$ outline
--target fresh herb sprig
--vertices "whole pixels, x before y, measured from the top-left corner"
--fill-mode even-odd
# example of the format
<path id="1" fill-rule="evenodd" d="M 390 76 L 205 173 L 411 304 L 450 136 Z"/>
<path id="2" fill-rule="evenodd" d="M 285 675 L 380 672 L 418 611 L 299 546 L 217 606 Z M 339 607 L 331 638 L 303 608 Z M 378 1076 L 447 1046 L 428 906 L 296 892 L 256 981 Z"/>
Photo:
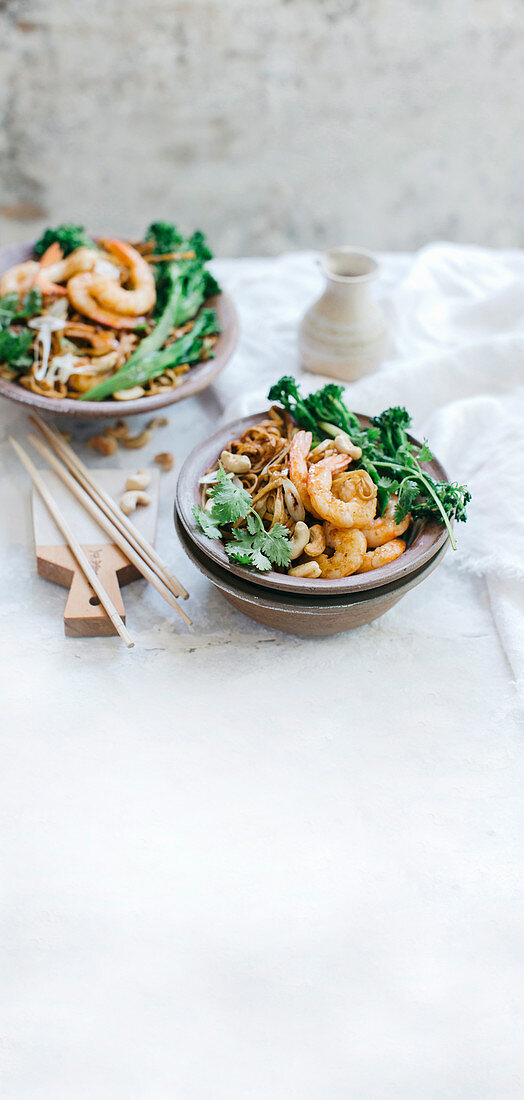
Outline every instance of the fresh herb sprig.
<path id="1" fill-rule="evenodd" d="M 432 516 L 437 518 L 446 525 L 452 548 L 457 549 L 450 522 L 467 520 L 466 509 L 471 496 L 466 486 L 434 480 L 420 465 L 433 457 L 426 441 L 419 450 L 410 443 L 407 434 L 412 419 L 406 409 L 400 406 L 389 408 L 373 419 L 369 429 L 362 429 L 356 414 L 350 411 L 343 400 L 344 387 L 331 383 L 304 398 L 294 377 L 284 376 L 269 391 L 268 398 L 281 404 L 291 415 L 297 424 L 313 433 L 315 443 L 328 436 L 334 437 L 341 431 L 346 432 L 355 444 L 362 448 L 362 456 L 355 466 L 365 469 L 377 485 L 378 510 L 382 514 L 392 493 L 399 495 L 395 515 L 398 522 L 410 511 L 414 518 Z"/>
<path id="2" fill-rule="evenodd" d="M 196 506 L 192 509 L 195 518 L 206 536 L 215 539 L 222 539 L 222 527 L 232 525 L 242 520 L 246 521 L 246 527 L 232 526 L 231 538 L 224 546 L 230 560 L 240 564 L 250 566 L 265 573 L 272 566 L 287 567 L 291 560 L 291 550 L 288 529 L 277 522 L 268 532 L 264 527 L 261 519 L 252 506 L 252 498 L 245 488 L 233 484 L 231 475 L 226 472 L 220 462 L 216 482 L 210 492 L 212 505 L 209 511 Z"/>
<path id="3" fill-rule="evenodd" d="M 0 297 L 0 327 L 8 326 L 15 321 L 26 319 L 40 313 L 42 309 L 42 294 L 38 288 L 31 288 L 20 300 L 19 295 L 15 292 L 9 293 Z"/>
<path id="4" fill-rule="evenodd" d="M 33 288 L 26 293 L 21 300 L 16 292 L 7 294 L 0 297 L 0 363 L 5 363 L 13 370 L 22 372 L 32 365 L 32 357 L 28 354 L 35 334 L 30 328 L 12 329 L 11 325 L 41 312 L 42 306 L 42 296 L 38 288 Z"/>

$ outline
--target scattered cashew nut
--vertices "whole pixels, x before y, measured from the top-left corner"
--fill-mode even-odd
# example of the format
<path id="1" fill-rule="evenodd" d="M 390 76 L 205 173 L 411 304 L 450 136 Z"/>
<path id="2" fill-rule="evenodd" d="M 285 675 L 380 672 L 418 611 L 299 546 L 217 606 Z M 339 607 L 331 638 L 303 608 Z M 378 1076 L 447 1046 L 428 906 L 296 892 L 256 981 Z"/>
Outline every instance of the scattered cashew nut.
<path id="1" fill-rule="evenodd" d="M 130 430 L 128 424 L 123 420 L 118 420 L 116 424 L 105 429 L 103 434 L 106 435 L 112 436 L 117 439 L 123 439 L 130 435 Z"/>
<path id="2" fill-rule="evenodd" d="M 145 469 L 139 469 L 136 473 L 127 478 L 125 486 L 126 490 L 143 490 L 147 489 L 151 481 L 152 473 Z"/>
<path id="3" fill-rule="evenodd" d="M 286 507 L 290 515 L 295 522 L 303 521 L 305 518 L 305 510 L 296 488 L 291 479 L 285 478 L 282 483 L 284 491 L 284 498 Z"/>
<path id="4" fill-rule="evenodd" d="M 102 435 L 98 434 L 91 437 L 88 441 L 87 446 L 105 456 L 110 456 L 116 452 L 118 445 L 117 441 L 112 435 Z"/>
<path id="5" fill-rule="evenodd" d="M 310 529 L 310 539 L 304 551 L 309 557 L 316 557 L 325 551 L 326 545 L 325 533 L 321 524 L 313 524 Z"/>
<path id="6" fill-rule="evenodd" d="M 359 447 L 353 444 L 348 434 L 344 432 L 340 432 L 334 439 L 334 444 L 338 452 L 350 455 L 352 459 L 360 459 L 362 455 L 362 449 Z"/>
<path id="7" fill-rule="evenodd" d="M 159 465 L 163 472 L 169 472 L 173 468 L 174 462 L 174 457 L 172 453 L 168 452 L 164 452 L 156 455 L 154 459 L 155 464 Z"/>
<path id="8" fill-rule="evenodd" d="M 251 468 L 251 461 L 247 455 L 234 454 L 228 450 L 223 450 L 220 456 L 220 461 L 223 467 L 227 472 L 231 472 L 235 474 L 247 473 Z"/>
<path id="9" fill-rule="evenodd" d="M 316 561 L 311 561 L 290 569 L 288 569 L 288 575 L 299 577 L 305 579 L 318 579 L 321 575 L 321 571 L 320 567 Z"/>
<path id="10" fill-rule="evenodd" d="M 169 418 L 162 416 L 158 417 L 154 417 L 147 423 L 146 428 L 151 431 L 152 431 L 158 428 L 165 427 L 169 425 Z"/>
<path id="11" fill-rule="evenodd" d="M 129 436 L 122 439 L 122 445 L 128 449 L 139 449 L 145 446 L 151 440 L 151 431 L 146 428 L 136 436 Z"/>
<path id="12" fill-rule="evenodd" d="M 294 532 L 290 542 L 291 560 L 297 559 L 302 553 L 309 542 L 310 532 L 307 524 L 301 521 L 298 521 L 295 526 Z"/>
<path id="13" fill-rule="evenodd" d="M 148 493 L 138 490 L 124 492 L 120 500 L 120 507 L 124 514 L 129 515 L 135 510 L 138 505 L 150 505 L 152 497 Z"/>

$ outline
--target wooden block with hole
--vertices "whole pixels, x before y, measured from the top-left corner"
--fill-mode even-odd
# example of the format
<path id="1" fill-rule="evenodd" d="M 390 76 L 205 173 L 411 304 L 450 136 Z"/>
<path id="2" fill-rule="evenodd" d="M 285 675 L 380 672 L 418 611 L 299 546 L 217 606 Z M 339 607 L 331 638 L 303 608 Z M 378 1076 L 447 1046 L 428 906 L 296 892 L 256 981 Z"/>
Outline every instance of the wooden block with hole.
<path id="1" fill-rule="evenodd" d="M 69 589 L 64 612 L 65 634 L 69 636 L 110 636 L 117 632 L 80 569 L 74 557 L 37 492 L 33 488 L 32 505 L 34 534 L 38 573 L 43 577 Z M 60 510 L 70 524 L 83 549 L 125 623 L 125 611 L 120 588 L 133 581 L 142 577 L 118 547 L 111 542 L 110 538 L 84 510 L 82 506 L 52 471 L 42 470 L 42 475 Z M 151 483 L 147 490 L 152 499 L 148 507 L 138 507 L 129 518 L 152 545 L 155 539 L 159 491 L 159 470 L 151 469 Z M 126 481 L 136 470 L 96 469 L 96 479 L 104 490 L 111 495 L 117 504 L 125 489 Z"/>

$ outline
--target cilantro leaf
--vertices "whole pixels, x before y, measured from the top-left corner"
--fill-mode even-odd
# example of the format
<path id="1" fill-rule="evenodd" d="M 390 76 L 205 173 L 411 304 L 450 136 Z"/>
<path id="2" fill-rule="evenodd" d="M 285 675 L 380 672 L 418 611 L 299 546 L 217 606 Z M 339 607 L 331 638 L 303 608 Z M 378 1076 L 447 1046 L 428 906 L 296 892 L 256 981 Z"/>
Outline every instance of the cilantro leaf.
<path id="1" fill-rule="evenodd" d="M 20 371 L 24 370 L 31 365 L 32 360 L 28 353 L 33 340 L 34 334 L 31 329 L 24 329 L 22 332 L 18 333 L 10 329 L 0 329 L 0 362 L 5 363 L 13 369 Z"/>
<path id="2" fill-rule="evenodd" d="M 244 550 L 236 546 L 234 542 L 230 542 L 225 545 L 226 552 L 229 558 L 238 564 L 248 565 L 252 565 L 252 553 L 251 549 Z"/>
<path id="3" fill-rule="evenodd" d="M 257 513 L 250 513 L 248 520 L 249 530 L 245 528 L 236 528 L 233 532 L 233 540 L 226 544 L 226 552 L 231 559 L 241 564 L 249 564 L 260 571 L 266 571 L 271 568 L 271 564 L 279 566 L 287 566 L 291 559 L 291 550 L 289 540 L 289 531 L 278 522 L 269 532 L 264 529 L 259 518 L 255 521 L 253 517 Z"/>
<path id="4" fill-rule="evenodd" d="M 262 521 L 256 512 L 253 511 L 248 514 L 247 519 L 247 528 L 249 532 L 253 535 L 259 532 L 263 527 Z"/>
<path id="5" fill-rule="evenodd" d="M 41 292 L 37 287 L 33 287 L 23 297 L 20 307 L 16 311 L 16 316 L 21 318 L 30 317 L 41 313 L 42 307 L 42 296 Z"/>
<path id="6" fill-rule="evenodd" d="M 253 566 L 258 570 L 262 572 L 268 571 L 271 567 L 271 561 L 262 551 L 259 547 L 254 547 L 251 554 L 251 561 Z"/>
<path id="7" fill-rule="evenodd" d="M 429 447 L 428 442 L 425 438 L 424 442 L 417 455 L 417 460 L 420 462 L 427 462 L 431 461 L 434 457 Z"/>
<path id="8" fill-rule="evenodd" d="M 221 539 L 221 532 L 213 516 L 208 512 L 198 506 L 193 506 L 193 514 L 195 519 L 207 537 L 214 539 Z"/>
<path id="9" fill-rule="evenodd" d="M 32 316 L 41 312 L 42 306 L 42 294 L 38 288 L 31 288 L 24 296 L 20 302 L 18 294 L 15 292 L 4 295 L 0 297 L 0 326 L 8 326 L 12 321 Z"/>
<path id="10" fill-rule="evenodd" d="M 398 524 L 410 511 L 412 506 L 420 491 L 418 483 L 412 479 L 406 478 L 401 484 L 399 492 L 398 501 L 395 511 L 395 519 Z"/>
<path id="11" fill-rule="evenodd" d="M 289 533 L 288 529 L 279 523 L 275 523 L 269 532 L 263 530 L 258 537 L 260 544 L 260 548 L 273 564 L 284 567 L 289 565 L 291 558 L 291 551 Z"/>
<path id="12" fill-rule="evenodd" d="M 252 497 L 243 487 L 236 487 L 228 477 L 223 467 L 219 463 L 218 478 L 209 494 L 213 501 L 212 514 L 214 519 L 221 525 L 233 523 L 240 519 L 245 518 L 252 507 Z"/>
<path id="13" fill-rule="evenodd" d="M 18 294 L 14 292 L 1 296 L 0 299 L 0 325 L 9 325 L 17 313 L 19 301 Z"/>

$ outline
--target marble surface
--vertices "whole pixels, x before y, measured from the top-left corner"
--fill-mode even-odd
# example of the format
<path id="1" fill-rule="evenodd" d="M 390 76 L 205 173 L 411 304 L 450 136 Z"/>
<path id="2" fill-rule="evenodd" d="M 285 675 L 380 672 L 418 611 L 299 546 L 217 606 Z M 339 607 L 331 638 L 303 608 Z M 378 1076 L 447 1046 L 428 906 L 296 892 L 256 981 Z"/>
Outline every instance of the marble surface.
<path id="1" fill-rule="evenodd" d="M 134 236 L 159 216 L 177 220 L 188 229 L 202 223 L 218 255 L 272 255 L 289 248 L 325 247 L 342 242 L 392 249 L 415 248 L 430 239 L 473 240 L 500 248 L 524 241 L 522 110 L 519 94 L 524 60 L 524 6 L 520 0 L 473 0 L 469 3 L 409 0 L 167 0 L 91 0 L 0 0 L 0 243 L 33 238 L 44 225 L 83 220 L 95 232 Z"/>
<path id="2" fill-rule="evenodd" d="M 268 631 L 235 612 L 185 558 L 174 537 L 171 508 L 177 470 L 163 477 L 157 546 L 191 592 L 192 630 L 186 629 L 144 583 L 125 589 L 128 625 L 137 645 L 128 652 L 118 639 L 66 640 L 60 623 L 66 593 L 37 577 L 31 545 L 29 485 L 7 443 L 7 434 L 25 435 L 24 413 L 5 401 L 0 406 L 1 454 L 0 640 L 1 718 L 0 820 L 1 876 L 0 1090 L 4 1100 L 281 1100 L 479 1100 L 518 1100 L 524 1089 L 522 1046 L 522 724 L 511 671 L 494 624 L 484 580 L 461 571 L 454 555 L 380 621 L 343 636 L 310 641 Z M 248 387 L 262 387 L 296 365 L 296 321 L 319 284 L 313 256 L 293 256 L 274 261 L 222 263 L 218 273 L 238 301 L 243 325 L 240 349 L 216 387 L 172 409 L 170 423 L 139 456 L 141 466 L 158 450 L 174 450 L 178 470 L 186 454 Z M 412 265 L 408 257 L 390 257 L 383 270 L 382 293 L 395 286 Z"/>

